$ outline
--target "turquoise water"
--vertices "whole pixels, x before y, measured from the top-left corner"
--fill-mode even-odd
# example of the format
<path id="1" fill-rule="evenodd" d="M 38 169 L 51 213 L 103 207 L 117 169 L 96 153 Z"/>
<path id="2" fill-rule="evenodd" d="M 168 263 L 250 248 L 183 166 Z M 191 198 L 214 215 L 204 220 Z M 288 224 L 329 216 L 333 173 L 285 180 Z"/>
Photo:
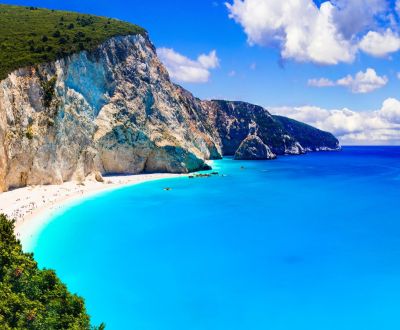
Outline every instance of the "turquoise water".
<path id="1" fill-rule="evenodd" d="M 216 162 L 215 166 L 223 176 L 193 179 L 183 178 L 156 181 L 122 189 L 89 199 L 57 216 L 39 234 L 34 251 L 41 267 L 54 268 L 70 290 L 84 296 L 94 323 L 105 322 L 108 329 L 165 330 L 267 330 L 383 330 L 400 329 L 400 148 L 379 147 L 361 148 L 352 147 L 333 153 L 314 153 L 299 157 L 282 157 L 275 161 L 259 162 L 240 162 L 227 159 Z"/>

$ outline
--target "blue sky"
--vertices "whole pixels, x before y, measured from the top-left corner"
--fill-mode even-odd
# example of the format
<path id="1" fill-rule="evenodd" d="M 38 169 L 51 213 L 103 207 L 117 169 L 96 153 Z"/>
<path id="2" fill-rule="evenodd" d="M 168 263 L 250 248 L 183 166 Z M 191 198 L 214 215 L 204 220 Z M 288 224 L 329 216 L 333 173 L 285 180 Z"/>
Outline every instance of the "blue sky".
<path id="1" fill-rule="evenodd" d="M 356 134 L 371 128 L 363 122 L 360 129 L 352 127 L 352 123 L 345 123 L 344 127 L 337 127 L 331 111 L 349 109 L 361 118 L 353 120 L 373 122 L 373 113 L 382 109 L 386 100 L 391 100 L 385 121 L 392 117 L 390 129 L 380 122 L 379 129 L 385 129 L 385 136 L 361 138 L 361 143 L 373 143 L 376 139 L 391 144 L 399 142 L 400 105 L 393 101 L 400 99 L 400 40 L 398 28 L 400 20 L 400 0 L 398 14 L 396 10 L 396 0 L 334 0 L 328 1 L 298 0 L 287 0 L 287 4 L 293 4 L 286 13 L 280 6 L 286 1 L 268 0 L 226 0 L 231 7 L 219 0 L 183 1 L 174 0 L 166 1 L 134 0 L 128 1 L 80 0 L 56 1 L 44 0 L 16 1 L 2 1 L 6 3 L 35 6 L 76 11 L 114 17 L 141 25 L 147 29 L 153 42 L 157 48 L 170 51 L 161 56 L 169 69 L 177 63 L 168 63 L 178 54 L 191 61 L 187 65 L 198 65 L 208 76 L 200 80 L 195 77 L 186 77 L 183 82 L 170 71 L 174 79 L 197 96 L 204 99 L 217 98 L 246 101 L 266 106 L 276 111 L 327 129 L 347 135 L 344 141 L 357 141 Z M 324 26 L 315 28 L 311 25 L 324 19 L 323 13 L 333 13 L 332 20 L 338 30 L 333 32 Z M 207 55 L 214 50 L 215 54 L 214 62 L 204 66 L 198 63 L 198 55 Z M 304 34 L 305 41 L 301 47 L 283 45 L 299 34 Z M 313 40 L 315 31 L 328 34 L 318 43 Z M 287 17 L 287 22 L 274 30 L 275 23 L 283 17 Z M 296 23 L 296 19 L 309 21 L 311 28 Z M 318 122 L 314 117 L 322 116 L 324 110 L 327 117 Z M 263 16 L 263 12 L 267 13 L 276 12 L 276 22 L 271 15 Z M 296 8 L 296 2 L 302 4 L 302 9 Z M 370 35 L 366 38 L 369 31 L 380 35 Z M 368 67 L 374 71 L 367 74 Z M 364 37 L 364 46 L 359 46 Z M 306 5 L 311 8 L 303 12 Z M 323 111 L 315 114 L 316 109 Z"/>

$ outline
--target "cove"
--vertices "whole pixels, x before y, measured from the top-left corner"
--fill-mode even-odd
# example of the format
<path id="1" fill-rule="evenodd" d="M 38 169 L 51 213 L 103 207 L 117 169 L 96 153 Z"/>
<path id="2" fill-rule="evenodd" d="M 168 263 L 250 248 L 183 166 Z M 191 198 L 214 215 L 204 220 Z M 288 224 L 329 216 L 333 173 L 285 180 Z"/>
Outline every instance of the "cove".
<path id="1" fill-rule="evenodd" d="M 53 268 L 71 291 L 84 297 L 94 325 L 104 321 L 109 329 L 166 330 L 268 329 L 275 330 L 353 330 L 400 329 L 398 310 L 400 303 L 400 147 L 346 147 L 340 152 L 312 153 L 297 157 L 282 157 L 274 161 L 235 161 L 229 158 L 214 162 L 214 170 L 221 175 L 207 178 L 183 178 L 154 181 L 120 189 L 87 199 L 58 213 L 37 235 L 32 250 L 41 267 Z"/>

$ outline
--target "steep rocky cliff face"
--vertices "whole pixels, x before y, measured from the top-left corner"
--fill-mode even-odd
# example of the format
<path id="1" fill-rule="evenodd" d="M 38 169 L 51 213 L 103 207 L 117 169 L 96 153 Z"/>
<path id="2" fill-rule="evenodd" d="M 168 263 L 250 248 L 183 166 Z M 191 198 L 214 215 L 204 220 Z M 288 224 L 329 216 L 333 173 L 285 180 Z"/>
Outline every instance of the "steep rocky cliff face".
<path id="1" fill-rule="evenodd" d="M 294 139 L 300 143 L 303 148 L 307 151 L 324 151 L 339 150 L 339 143 L 336 137 L 330 133 L 322 131 L 311 126 L 286 117 L 280 116 L 272 116 L 278 123 L 282 125 L 283 129 L 289 133 Z"/>
<path id="2" fill-rule="evenodd" d="M 17 70 L 0 83 L 0 191 L 27 185 L 60 183 L 70 180 L 81 180 L 93 173 L 136 173 L 147 171 L 177 172 L 182 173 L 199 170 L 205 167 L 204 159 L 221 157 L 219 145 L 208 132 L 199 119 L 196 109 L 198 102 L 193 96 L 170 82 L 167 71 L 157 58 L 154 47 L 147 38 L 139 35 L 112 38 L 90 53 L 83 52 L 49 64 Z"/>
<path id="3" fill-rule="evenodd" d="M 306 151 L 335 150 L 339 149 L 339 141 L 331 134 L 317 129 L 310 126 L 284 117 L 274 116 L 262 107 L 243 102 L 236 102 L 216 100 L 212 101 L 202 101 L 203 111 L 202 120 L 207 121 L 215 141 L 218 141 L 221 146 L 223 155 L 230 155 L 235 156 L 235 159 L 272 159 L 279 155 L 297 155 L 305 153 Z"/>
<path id="4" fill-rule="evenodd" d="M 114 37 L 91 52 L 82 52 L 47 64 L 16 70 L 0 83 L 0 191 L 27 185 L 44 184 L 56 184 L 71 180 L 83 180 L 90 175 L 99 177 L 100 174 L 115 173 L 166 172 L 185 173 L 206 168 L 205 160 L 219 158 L 223 155 L 235 155 L 235 159 L 271 159 L 283 154 L 301 154 L 308 150 L 328 150 L 338 148 L 338 142 L 333 136 L 297 122 L 280 117 L 275 117 L 261 107 L 241 102 L 215 101 L 201 101 L 185 90 L 171 83 L 168 73 L 157 57 L 154 47 L 145 35 Z"/>

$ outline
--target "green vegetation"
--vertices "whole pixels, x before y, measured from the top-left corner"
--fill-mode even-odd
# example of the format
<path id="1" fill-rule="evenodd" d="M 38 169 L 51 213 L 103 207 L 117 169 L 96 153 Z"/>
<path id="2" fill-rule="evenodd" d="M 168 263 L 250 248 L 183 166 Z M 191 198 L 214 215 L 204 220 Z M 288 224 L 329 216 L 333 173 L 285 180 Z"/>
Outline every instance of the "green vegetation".
<path id="1" fill-rule="evenodd" d="M 34 136 L 34 134 L 33 129 L 31 125 L 29 125 L 25 134 L 26 137 L 30 140 L 32 140 Z"/>
<path id="2" fill-rule="evenodd" d="M 303 147 L 308 148 L 314 149 L 319 147 L 322 145 L 330 148 L 335 149 L 339 147 L 339 142 L 335 136 L 328 132 L 322 131 L 318 129 L 306 124 L 286 117 L 280 116 L 273 116 L 275 120 L 281 124 L 285 130 L 299 142 Z"/>
<path id="3" fill-rule="evenodd" d="M 41 86 L 44 92 L 43 101 L 46 108 L 50 107 L 50 106 L 55 95 L 55 86 L 57 81 L 57 77 L 55 76 L 48 80 L 49 81 L 42 80 L 41 82 Z"/>
<path id="4" fill-rule="evenodd" d="M 111 37 L 123 35 L 145 34 L 145 30 L 138 26 L 114 19 L 70 12 L 41 9 L 34 7 L 25 7 L 5 5 L 0 4 L 0 80 L 4 79 L 8 74 L 16 69 L 55 60 L 83 50 L 92 50 Z"/>
<path id="5" fill-rule="evenodd" d="M 14 223 L 8 220 L 4 215 L 0 215 L 0 329 L 6 330 L 17 329 L 51 330 L 66 329 L 80 330 L 89 329 L 105 329 L 103 324 L 96 328 L 90 328 L 89 317 L 86 312 L 83 299 L 68 292 L 66 286 L 60 282 L 53 270 L 39 270 L 32 254 L 23 253 L 21 245 L 14 235 Z"/>

